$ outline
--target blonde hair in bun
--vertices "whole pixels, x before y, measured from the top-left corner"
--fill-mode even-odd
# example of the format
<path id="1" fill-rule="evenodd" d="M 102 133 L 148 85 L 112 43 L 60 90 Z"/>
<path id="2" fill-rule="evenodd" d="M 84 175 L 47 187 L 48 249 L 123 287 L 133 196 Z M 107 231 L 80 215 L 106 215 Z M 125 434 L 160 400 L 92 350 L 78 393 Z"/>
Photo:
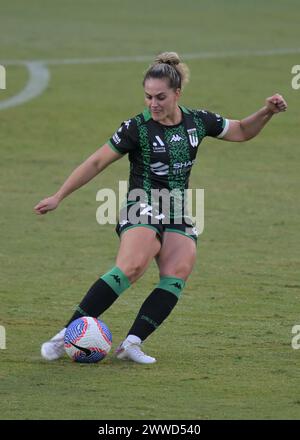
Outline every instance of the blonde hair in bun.
<path id="1" fill-rule="evenodd" d="M 145 85 L 145 81 L 150 78 L 168 79 L 170 88 L 172 88 L 175 90 L 182 89 L 184 85 L 188 83 L 189 79 L 189 69 L 187 65 L 181 62 L 180 58 L 176 52 L 163 52 L 156 57 L 153 64 L 149 67 L 144 76 L 143 85 Z"/>

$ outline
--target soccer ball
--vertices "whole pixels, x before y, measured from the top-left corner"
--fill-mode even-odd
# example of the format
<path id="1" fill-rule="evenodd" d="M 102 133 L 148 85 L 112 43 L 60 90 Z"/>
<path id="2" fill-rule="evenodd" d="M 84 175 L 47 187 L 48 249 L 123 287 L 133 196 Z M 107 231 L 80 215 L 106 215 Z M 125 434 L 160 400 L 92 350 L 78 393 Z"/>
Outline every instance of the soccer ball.
<path id="1" fill-rule="evenodd" d="M 104 322 L 92 317 L 83 317 L 75 320 L 67 327 L 64 338 L 64 345 L 66 352 L 70 358 L 77 362 L 84 363 L 95 363 L 103 360 L 110 350 L 112 343 L 112 334 Z"/>

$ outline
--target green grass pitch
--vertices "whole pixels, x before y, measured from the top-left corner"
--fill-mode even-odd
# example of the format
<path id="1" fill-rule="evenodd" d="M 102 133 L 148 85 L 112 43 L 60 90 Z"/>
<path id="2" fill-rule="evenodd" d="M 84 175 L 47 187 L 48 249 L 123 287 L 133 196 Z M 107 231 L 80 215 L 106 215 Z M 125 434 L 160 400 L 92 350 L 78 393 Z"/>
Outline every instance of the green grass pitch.
<path id="1" fill-rule="evenodd" d="M 291 348 L 292 326 L 300 324 L 299 183 L 299 112 L 300 91 L 291 88 L 291 67 L 300 62 L 298 17 L 300 9 L 299 0 L 233 1 L 133 1 L 55 0 L 45 2 L 17 0 L 0 5 L 0 64 L 7 65 L 7 90 L 0 90 L 0 103 L 24 90 L 29 75 L 25 65 L 7 62 L 13 60 L 46 60 L 51 77 L 47 89 L 39 96 L 21 105 L 0 111 L 0 226 L 1 248 L 0 325 L 6 328 L 6 349 L 0 349 L 0 415 L 5 419 L 300 419 L 299 380 L 300 352 Z M 243 118 L 262 106 L 266 97 L 278 91 L 285 96 L 289 105 L 288 111 L 274 118 L 257 138 L 242 145 L 207 139 L 202 144 L 192 173 L 191 187 L 205 189 L 205 229 L 199 240 L 197 264 L 178 305 L 167 321 L 146 343 L 147 352 L 159 360 L 154 366 L 143 366 L 116 361 L 111 354 L 99 365 L 76 365 L 66 357 L 54 363 L 46 363 L 40 357 L 40 345 L 59 330 L 93 281 L 113 266 L 118 244 L 113 225 L 99 226 L 96 221 L 96 192 L 103 187 L 117 189 L 119 179 L 126 180 L 128 173 L 128 158 L 118 161 L 92 182 L 65 200 L 58 210 L 42 218 L 33 214 L 33 207 L 40 199 L 53 193 L 73 169 L 111 136 L 121 121 L 143 110 L 142 75 L 149 61 L 85 62 L 86 58 L 152 56 L 164 50 L 174 50 L 181 54 L 207 53 L 207 57 L 190 57 L 191 80 L 180 102 L 188 107 L 207 108 L 230 118 Z M 113 349 L 124 336 L 142 302 L 159 280 L 155 264 L 103 317 L 113 333 Z M 81 63 L 65 64 L 48 60 L 81 59 Z M 258 51 L 272 51 L 259 56 Z"/>

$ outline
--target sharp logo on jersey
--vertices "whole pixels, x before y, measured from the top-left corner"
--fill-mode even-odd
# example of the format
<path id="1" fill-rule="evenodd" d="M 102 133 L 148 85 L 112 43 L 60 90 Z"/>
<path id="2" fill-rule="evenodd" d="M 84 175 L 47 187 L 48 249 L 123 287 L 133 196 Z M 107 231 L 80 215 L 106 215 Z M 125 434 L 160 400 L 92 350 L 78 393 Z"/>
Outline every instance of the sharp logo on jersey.
<path id="1" fill-rule="evenodd" d="M 181 174 L 188 171 L 192 166 L 195 163 L 196 159 L 191 160 L 193 161 L 180 162 L 176 163 L 173 164 L 173 174 Z"/>
<path id="2" fill-rule="evenodd" d="M 174 169 L 179 169 L 191 167 L 195 162 L 195 159 L 191 160 L 193 161 L 188 161 L 184 162 L 176 163 L 173 164 Z"/>
<path id="3" fill-rule="evenodd" d="M 187 130 L 189 137 L 190 145 L 194 148 L 198 146 L 199 142 L 197 130 L 196 128 L 192 128 L 194 129 L 189 129 Z"/>
<path id="4" fill-rule="evenodd" d="M 173 135 L 171 139 L 171 142 L 179 142 L 180 140 L 184 140 L 183 139 L 180 135 L 176 134 L 177 135 Z"/>
<path id="5" fill-rule="evenodd" d="M 159 176 L 163 176 L 168 174 L 169 168 L 169 166 L 161 162 L 155 162 L 157 163 L 150 164 L 151 171 L 155 174 Z"/>

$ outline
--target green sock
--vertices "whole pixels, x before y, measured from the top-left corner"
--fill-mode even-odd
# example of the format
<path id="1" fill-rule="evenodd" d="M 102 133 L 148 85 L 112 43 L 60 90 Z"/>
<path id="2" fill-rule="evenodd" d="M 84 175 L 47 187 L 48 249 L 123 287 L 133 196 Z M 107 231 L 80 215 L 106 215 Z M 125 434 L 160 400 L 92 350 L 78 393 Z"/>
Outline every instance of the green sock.
<path id="1" fill-rule="evenodd" d="M 67 324 L 67 326 L 76 319 L 83 316 L 91 316 L 96 318 L 109 308 L 120 295 L 123 292 L 131 285 L 127 277 L 118 267 L 115 267 L 105 274 L 93 284 L 81 302 L 77 307 L 75 312 Z"/>

